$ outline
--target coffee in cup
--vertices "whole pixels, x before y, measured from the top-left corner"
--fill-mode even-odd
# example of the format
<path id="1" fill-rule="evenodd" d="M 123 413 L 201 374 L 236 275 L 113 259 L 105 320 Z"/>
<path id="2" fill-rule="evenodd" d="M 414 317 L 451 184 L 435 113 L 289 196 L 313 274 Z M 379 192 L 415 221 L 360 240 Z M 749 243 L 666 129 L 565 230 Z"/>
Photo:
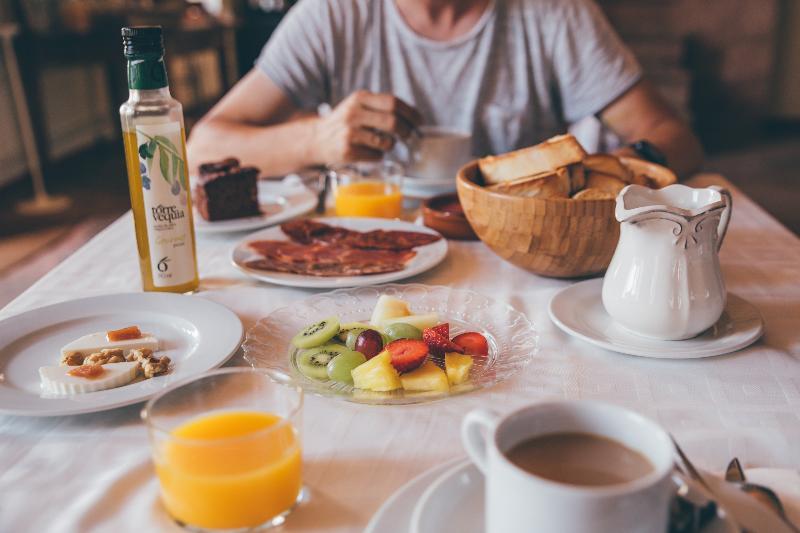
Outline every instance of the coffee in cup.
<path id="1" fill-rule="evenodd" d="M 612 439 L 588 433 L 565 432 L 542 435 L 525 440 L 511 448 L 506 454 L 507 458 L 518 467 L 533 475 L 553 481 L 570 485 L 589 486 L 602 486 L 628 483 L 646 475 L 653 471 L 653 466 L 644 455 Z"/>

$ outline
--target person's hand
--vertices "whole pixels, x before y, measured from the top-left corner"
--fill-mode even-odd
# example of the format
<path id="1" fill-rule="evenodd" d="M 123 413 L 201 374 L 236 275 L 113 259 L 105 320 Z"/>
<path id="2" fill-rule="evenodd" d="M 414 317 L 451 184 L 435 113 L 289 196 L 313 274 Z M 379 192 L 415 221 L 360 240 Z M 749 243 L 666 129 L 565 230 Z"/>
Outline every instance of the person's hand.
<path id="1" fill-rule="evenodd" d="M 329 115 L 315 119 L 312 141 L 315 162 L 322 164 L 338 164 L 363 160 L 379 160 L 384 152 L 391 149 L 398 138 L 406 138 L 421 122 L 421 116 L 414 108 L 391 94 L 373 93 L 362 90 L 353 93 L 335 107 Z"/>

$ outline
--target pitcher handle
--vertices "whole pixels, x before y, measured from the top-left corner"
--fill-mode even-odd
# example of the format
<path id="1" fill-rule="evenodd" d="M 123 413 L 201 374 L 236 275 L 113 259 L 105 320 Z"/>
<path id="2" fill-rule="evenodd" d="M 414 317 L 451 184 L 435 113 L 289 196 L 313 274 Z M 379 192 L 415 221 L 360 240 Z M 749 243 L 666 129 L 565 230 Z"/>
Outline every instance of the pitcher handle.
<path id="1" fill-rule="evenodd" d="M 724 239 L 727 232 L 728 226 L 732 212 L 732 197 L 730 192 L 725 188 L 718 186 L 711 186 L 710 188 L 718 192 L 721 196 L 725 205 L 724 209 L 721 215 L 717 233 L 718 237 L 717 242 L 717 251 L 719 251 L 722 245 Z"/>

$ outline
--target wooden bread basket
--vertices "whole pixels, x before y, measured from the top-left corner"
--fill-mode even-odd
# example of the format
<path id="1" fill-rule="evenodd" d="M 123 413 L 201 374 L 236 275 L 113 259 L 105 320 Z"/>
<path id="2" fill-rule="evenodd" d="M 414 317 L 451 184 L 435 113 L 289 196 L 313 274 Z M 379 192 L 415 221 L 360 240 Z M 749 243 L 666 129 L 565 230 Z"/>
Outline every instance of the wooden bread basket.
<path id="1" fill-rule="evenodd" d="M 522 268 L 543 276 L 563 278 L 586 276 L 603 272 L 608 266 L 616 248 L 619 237 L 619 224 L 615 218 L 615 200 L 607 199 L 586 200 L 558 198 L 533 198 L 509 195 L 489 190 L 484 187 L 477 160 L 461 168 L 457 176 L 457 187 L 459 199 L 470 224 L 479 238 L 501 257 Z M 621 161 L 635 173 L 648 175 L 660 187 L 677 182 L 675 175 L 667 168 L 637 159 L 622 157 Z"/>

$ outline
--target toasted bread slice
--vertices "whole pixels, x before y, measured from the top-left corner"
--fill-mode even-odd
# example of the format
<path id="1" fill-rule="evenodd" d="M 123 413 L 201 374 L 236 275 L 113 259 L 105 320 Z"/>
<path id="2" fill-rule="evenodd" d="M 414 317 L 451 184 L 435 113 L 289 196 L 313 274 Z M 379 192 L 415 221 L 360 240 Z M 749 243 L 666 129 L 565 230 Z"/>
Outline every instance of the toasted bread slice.
<path id="1" fill-rule="evenodd" d="M 585 168 L 582 163 L 578 163 L 567 166 L 570 180 L 570 193 L 574 194 L 584 188 L 586 184 L 586 175 Z"/>
<path id="2" fill-rule="evenodd" d="M 593 188 L 589 188 L 582 190 L 572 196 L 573 199 L 578 200 L 613 200 L 617 197 L 612 193 L 604 190 Z"/>
<path id="3" fill-rule="evenodd" d="M 627 184 L 625 181 L 615 176 L 599 172 L 590 172 L 587 173 L 586 184 L 587 189 L 592 188 L 607 192 L 611 194 L 615 197 Z"/>
<path id="4" fill-rule="evenodd" d="M 631 183 L 634 177 L 633 173 L 615 156 L 610 154 L 593 154 L 588 156 L 584 159 L 583 163 L 587 171 L 597 172 L 617 177 L 627 183 Z"/>
<path id="5" fill-rule="evenodd" d="M 632 179 L 631 183 L 647 187 L 653 189 L 657 189 L 658 187 L 657 183 L 651 178 L 646 175 L 642 174 L 635 174 Z"/>
<path id="6" fill-rule="evenodd" d="M 485 181 L 488 185 L 517 180 L 545 172 L 554 171 L 558 168 L 578 163 L 585 157 L 586 153 L 575 137 L 569 134 L 554 137 L 537 145 L 496 156 L 490 156 L 480 159 L 478 164 Z"/>
<path id="7" fill-rule="evenodd" d="M 516 196 L 534 198 L 568 198 L 570 191 L 570 181 L 569 174 L 566 168 L 560 168 L 553 172 L 547 172 L 525 177 L 521 179 L 498 184 L 487 187 L 490 190 L 501 193 Z"/>

